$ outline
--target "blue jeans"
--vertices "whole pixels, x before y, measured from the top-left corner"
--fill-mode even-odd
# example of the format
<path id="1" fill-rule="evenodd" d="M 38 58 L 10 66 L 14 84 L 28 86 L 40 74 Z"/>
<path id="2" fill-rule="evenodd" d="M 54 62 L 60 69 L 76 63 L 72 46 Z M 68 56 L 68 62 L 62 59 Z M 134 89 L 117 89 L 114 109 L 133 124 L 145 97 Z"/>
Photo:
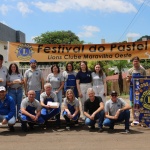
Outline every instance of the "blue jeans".
<path id="1" fill-rule="evenodd" d="M 95 115 L 95 116 L 94 120 L 92 120 L 88 118 L 85 119 L 85 125 L 92 126 L 94 126 L 96 122 L 97 119 L 98 121 L 98 127 L 101 128 L 102 128 L 103 124 L 104 116 L 104 111 L 103 110 L 101 111 Z"/>
<path id="2" fill-rule="evenodd" d="M 20 109 L 20 107 L 23 95 L 23 91 L 22 88 L 16 89 L 9 88 L 8 90 L 8 94 L 13 98 L 17 107 L 17 118 L 18 116 L 18 112 Z M 15 115 L 16 117 L 16 114 Z"/>
<path id="3" fill-rule="evenodd" d="M 41 91 L 35 91 L 36 95 L 35 96 L 35 100 L 36 98 L 39 102 L 40 101 L 40 97 Z"/>
<path id="4" fill-rule="evenodd" d="M 125 120 L 125 129 L 129 129 L 129 123 L 130 115 L 130 111 L 128 110 L 123 110 L 125 111 L 121 112 L 117 120 L 106 118 L 103 123 L 104 126 L 108 126 L 113 129 L 114 128 L 114 124 L 117 122 L 121 122 Z"/>

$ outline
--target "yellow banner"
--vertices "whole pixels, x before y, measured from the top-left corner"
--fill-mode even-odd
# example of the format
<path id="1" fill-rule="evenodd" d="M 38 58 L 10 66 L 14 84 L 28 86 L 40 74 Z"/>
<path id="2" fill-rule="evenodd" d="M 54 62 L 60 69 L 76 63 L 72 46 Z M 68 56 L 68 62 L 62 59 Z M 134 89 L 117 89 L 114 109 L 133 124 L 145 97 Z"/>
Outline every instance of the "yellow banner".
<path id="1" fill-rule="evenodd" d="M 8 59 L 10 61 L 22 62 L 26 62 L 30 60 L 31 59 L 35 59 L 39 62 L 51 62 L 72 61 L 83 61 L 81 60 L 87 61 L 92 60 L 94 61 L 99 60 L 97 61 L 106 60 L 124 60 L 131 59 L 135 56 L 139 56 L 142 59 L 150 59 L 150 41 L 142 41 L 140 42 L 119 43 L 101 44 L 93 44 L 73 45 L 53 44 L 43 44 L 23 43 L 14 43 L 10 42 L 9 44 L 9 48 Z"/>

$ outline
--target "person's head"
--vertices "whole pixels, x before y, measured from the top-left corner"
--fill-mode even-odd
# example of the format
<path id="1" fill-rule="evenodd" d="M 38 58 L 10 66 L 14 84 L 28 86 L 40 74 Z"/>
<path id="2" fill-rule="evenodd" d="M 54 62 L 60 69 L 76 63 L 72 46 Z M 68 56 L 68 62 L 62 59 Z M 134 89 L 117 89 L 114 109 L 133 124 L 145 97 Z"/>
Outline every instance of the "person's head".
<path id="1" fill-rule="evenodd" d="M 8 71 L 11 76 L 12 73 L 16 73 L 19 74 L 19 70 L 18 67 L 16 63 L 11 63 L 9 67 L 9 71 Z"/>
<path id="2" fill-rule="evenodd" d="M 75 99 L 75 97 L 74 93 L 72 89 L 68 89 L 66 92 L 66 96 L 67 100 L 71 101 Z"/>
<path id="3" fill-rule="evenodd" d="M 57 64 L 53 64 L 55 65 L 52 65 L 51 70 L 52 73 L 60 73 L 60 69 L 58 65 Z"/>
<path id="4" fill-rule="evenodd" d="M 28 90 L 28 98 L 30 102 L 33 102 L 35 99 L 36 94 L 34 90 L 30 90 L 29 92 Z"/>
<path id="5" fill-rule="evenodd" d="M 6 95 L 6 88 L 4 86 L 0 86 L 0 100 L 4 100 Z"/>
<path id="6" fill-rule="evenodd" d="M 0 66 L 2 66 L 3 62 L 4 57 L 3 59 L 3 55 L 0 54 Z"/>
<path id="7" fill-rule="evenodd" d="M 99 76 L 103 76 L 103 72 L 101 68 L 100 64 L 95 64 L 94 68 L 94 72 L 99 74 Z"/>
<path id="8" fill-rule="evenodd" d="M 116 91 L 112 91 L 111 94 L 111 100 L 114 102 L 116 102 L 118 95 Z"/>
<path id="9" fill-rule="evenodd" d="M 68 62 L 66 65 L 66 71 L 71 72 L 74 70 L 73 63 L 72 62 Z"/>
<path id="10" fill-rule="evenodd" d="M 93 89 L 94 88 L 88 88 L 87 93 L 90 100 L 90 101 L 94 101 L 95 99 L 95 93 Z"/>
<path id="11" fill-rule="evenodd" d="M 81 61 L 80 64 L 80 71 L 88 71 L 88 69 L 87 62 L 85 61 Z"/>
<path id="12" fill-rule="evenodd" d="M 48 95 L 50 93 L 52 89 L 52 85 L 49 83 L 45 83 L 44 86 L 45 91 Z"/>
<path id="13" fill-rule="evenodd" d="M 135 56 L 137 57 L 133 57 L 132 60 L 131 60 L 134 67 L 139 67 L 140 65 L 140 61 L 139 57 Z"/>
<path id="14" fill-rule="evenodd" d="M 35 59 L 31 59 L 29 63 L 30 63 L 30 67 L 33 69 L 36 69 L 37 65 L 37 61 Z"/>

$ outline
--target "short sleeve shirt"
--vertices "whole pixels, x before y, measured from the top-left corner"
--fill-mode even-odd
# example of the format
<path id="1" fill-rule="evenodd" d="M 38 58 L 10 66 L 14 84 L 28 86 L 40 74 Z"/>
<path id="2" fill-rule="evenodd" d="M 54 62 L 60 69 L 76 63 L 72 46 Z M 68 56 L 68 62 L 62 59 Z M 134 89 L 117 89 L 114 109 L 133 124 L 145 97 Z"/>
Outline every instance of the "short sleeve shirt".
<path id="1" fill-rule="evenodd" d="M 79 102 L 77 98 L 75 98 L 72 102 L 70 101 L 66 98 L 64 98 L 64 106 L 67 106 L 69 104 L 72 106 L 74 106 L 74 108 L 79 107 Z"/>
<path id="2" fill-rule="evenodd" d="M 0 82 L 0 86 L 6 86 L 6 82 L 8 74 L 8 69 L 4 66 L 3 65 L 0 69 L 0 80 L 2 80 L 2 82 Z"/>
<path id="3" fill-rule="evenodd" d="M 44 103 L 45 99 L 47 98 L 51 98 L 55 101 L 53 102 L 58 102 L 57 95 L 53 92 L 51 91 L 50 95 L 48 96 L 46 93 L 46 92 L 41 93 L 40 97 L 40 101 Z"/>
<path id="4" fill-rule="evenodd" d="M 36 100 L 36 99 L 32 102 L 29 101 L 28 97 L 27 97 L 23 99 L 21 103 L 21 108 L 24 108 L 25 109 L 29 106 L 34 107 L 37 111 L 41 110 L 41 106 L 38 100 Z"/>
<path id="5" fill-rule="evenodd" d="M 64 76 L 63 78 L 62 74 L 59 73 L 59 75 L 58 73 L 56 77 L 53 73 L 50 73 L 47 77 L 47 81 L 51 83 L 53 90 L 55 88 L 59 88 L 61 86 L 61 82 L 65 81 L 64 80 Z"/>
<path id="6" fill-rule="evenodd" d="M 116 114 L 117 110 L 123 108 L 125 106 L 126 102 L 121 98 L 117 98 L 117 101 L 115 102 L 114 103 L 111 99 L 106 102 L 105 107 L 105 112 L 108 112 L 110 116 L 114 116 Z"/>
<path id="7" fill-rule="evenodd" d="M 91 103 L 90 99 L 87 99 L 84 104 L 84 111 L 89 113 L 90 115 L 94 113 L 92 112 L 95 112 L 100 106 L 101 101 L 102 103 L 102 98 L 97 96 L 95 96 L 95 100 L 92 102 Z"/>
<path id="8" fill-rule="evenodd" d="M 91 71 L 88 71 L 84 72 L 80 71 L 77 73 L 76 80 L 80 80 L 80 83 L 91 83 L 92 82 Z"/>
<path id="9" fill-rule="evenodd" d="M 27 81 L 27 91 L 32 90 L 36 91 L 40 91 L 41 89 L 41 85 L 42 87 L 41 82 L 41 80 L 43 77 L 41 70 L 37 68 L 35 71 L 32 71 L 31 68 L 27 70 L 26 69 L 24 76 L 25 79 L 26 77 Z"/>
<path id="10" fill-rule="evenodd" d="M 68 78 L 68 75 L 74 75 L 76 78 L 77 73 L 75 71 L 71 72 L 64 71 L 63 74 L 63 75 L 65 82 Z"/>
<path id="11" fill-rule="evenodd" d="M 106 77 L 106 76 L 103 72 L 103 76 L 99 76 L 99 74 L 97 74 L 94 72 L 92 72 L 92 78 L 93 86 L 103 85 L 104 84 L 103 81 Z"/>
<path id="12" fill-rule="evenodd" d="M 134 73 L 140 73 L 140 75 L 144 75 L 145 77 L 146 73 L 146 70 L 142 67 L 140 65 L 139 69 L 136 69 L 133 67 L 128 70 L 128 75 L 132 75 Z"/>

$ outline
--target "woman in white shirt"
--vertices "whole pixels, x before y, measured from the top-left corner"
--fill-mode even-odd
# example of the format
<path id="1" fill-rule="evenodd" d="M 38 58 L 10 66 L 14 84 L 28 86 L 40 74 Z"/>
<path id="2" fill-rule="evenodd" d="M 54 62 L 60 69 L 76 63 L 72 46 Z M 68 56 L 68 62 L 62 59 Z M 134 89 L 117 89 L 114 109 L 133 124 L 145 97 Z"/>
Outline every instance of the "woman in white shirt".
<path id="1" fill-rule="evenodd" d="M 105 104 L 106 99 L 107 91 L 106 76 L 102 69 L 101 68 L 100 64 L 96 64 L 94 67 L 94 72 L 92 72 L 92 79 L 93 89 L 95 93 L 95 96 L 100 96 Z"/>

